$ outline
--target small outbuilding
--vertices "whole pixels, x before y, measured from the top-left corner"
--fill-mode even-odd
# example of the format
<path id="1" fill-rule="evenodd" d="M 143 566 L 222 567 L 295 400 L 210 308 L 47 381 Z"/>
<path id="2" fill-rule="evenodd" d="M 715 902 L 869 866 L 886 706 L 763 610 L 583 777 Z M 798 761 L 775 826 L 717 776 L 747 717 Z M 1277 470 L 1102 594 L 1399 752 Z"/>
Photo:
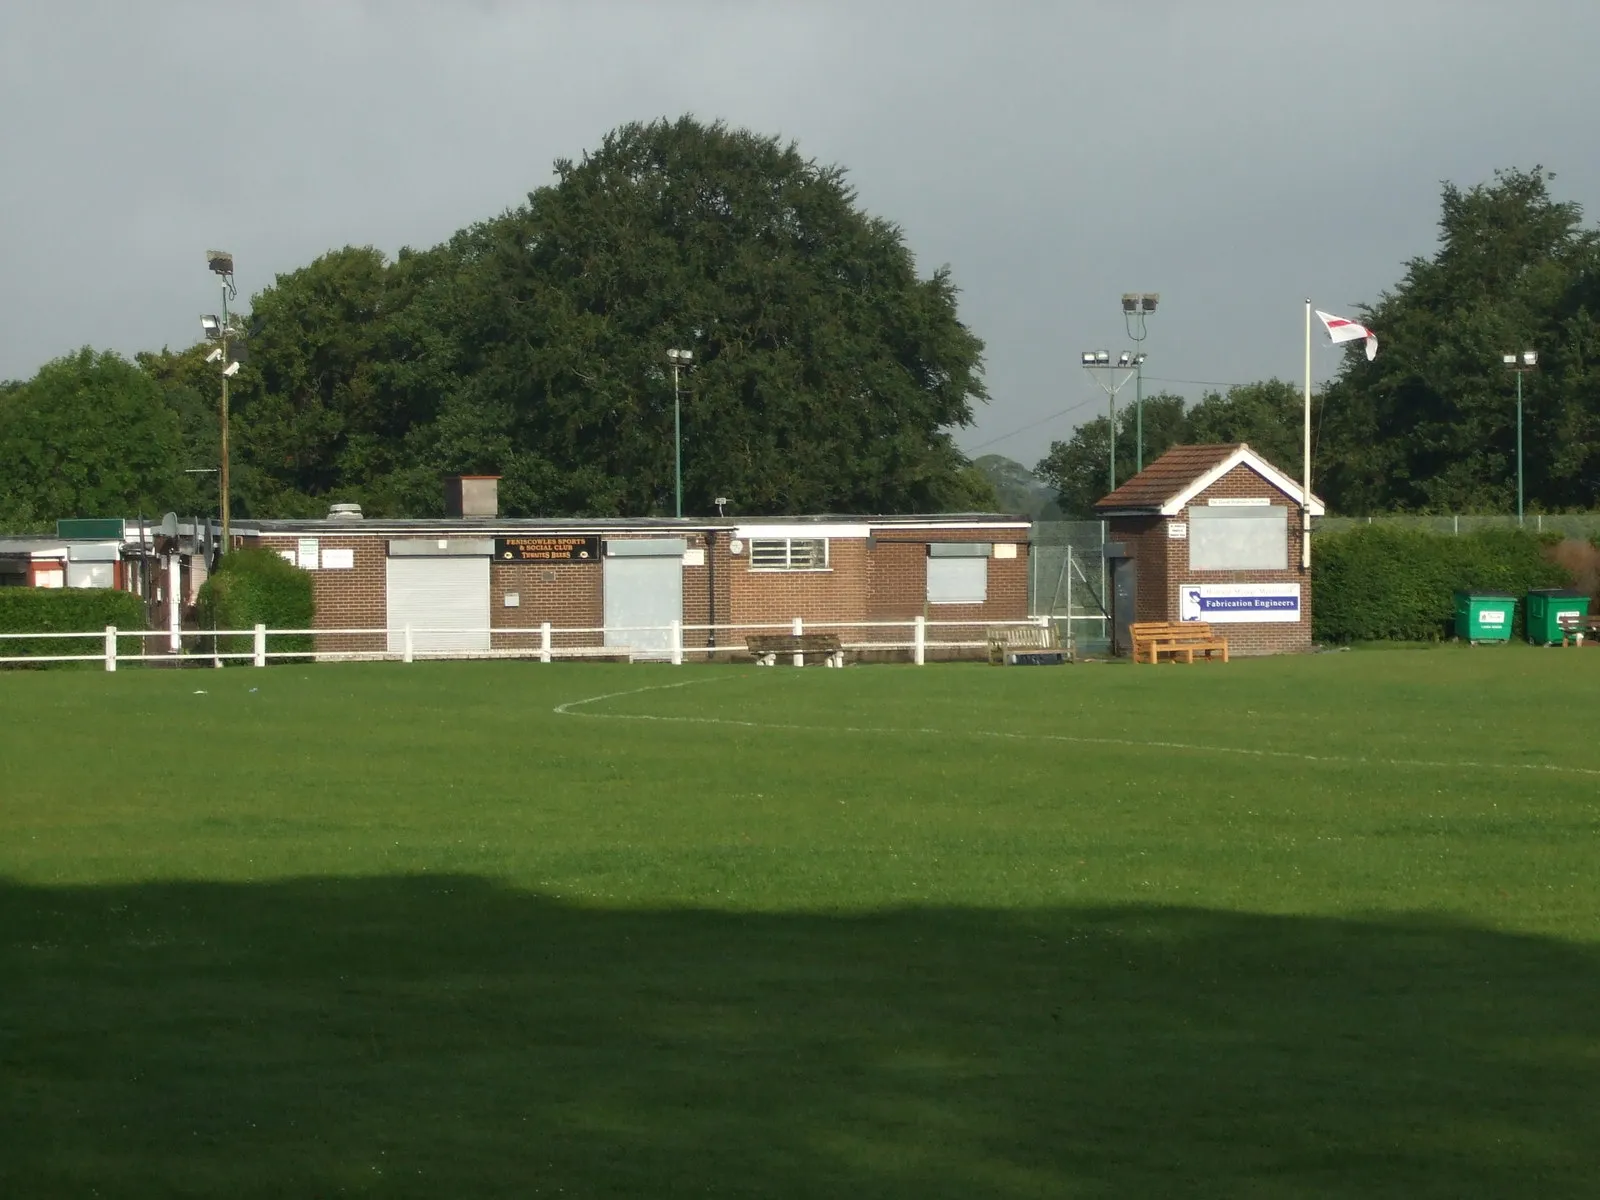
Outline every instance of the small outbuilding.
<path id="1" fill-rule="evenodd" d="M 1302 505 L 1316 518 L 1325 507 L 1315 496 L 1305 497 L 1300 485 L 1245 444 L 1176 446 L 1097 503 L 1095 512 L 1107 522 L 1107 558 L 1114 651 L 1126 655 L 1131 643 L 1129 628 L 1135 621 L 1204 622 L 1220 627 L 1234 654 L 1255 655 L 1308 651 L 1312 646 L 1310 573 L 1302 567 Z"/>

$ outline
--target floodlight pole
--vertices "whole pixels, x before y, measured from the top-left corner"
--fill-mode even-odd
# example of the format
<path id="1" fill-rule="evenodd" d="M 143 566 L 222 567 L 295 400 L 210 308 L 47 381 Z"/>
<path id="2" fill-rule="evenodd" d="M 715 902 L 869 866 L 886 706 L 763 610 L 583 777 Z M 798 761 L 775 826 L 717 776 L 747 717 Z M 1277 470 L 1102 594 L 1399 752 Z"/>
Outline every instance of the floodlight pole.
<path id="1" fill-rule="evenodd" d="M 219 478 L 222 536 L 219 556 L 227 553 L 231 546 L 230 468 L 230 451 L 229 432 L 230 420 L 229 377 L 227 373 L 229 362 L 228 348 L 229 326 L 228 304 L 230 285 L 229 277 L 225 276 L 222 283 L 222 316 L 221 339 L 222 353 L 220 439 L 220 473 Z"/>
<path id="2" fill-rule="evenodd" d="M 672 348 L 666 351 L 673 377 L 674 413 L 674 467 L 675 489 L 675 515 L 681 519 L 683 515 L 683 508 L 681 416 L 681 390 L 680 371 L 694 360 L 693 350 Z"/>
<path id="3" fill-rule="evenodd" d="M 1159 293 L 1125 293 L 1122 298 L 1126 332 L 1135 345 L 1134 363 L 1136 370 L 1135 378 L 1136 390 L 1136 470 L 1143 471 L 1142 392 L 1142 343 L 1147 335 L 1145 320 L 1149 312 L 1153 312 L 1159 299 Z"/>
<path id="4" fill-rule="evenodd" d="M 1117 489 L 1115 453 L 1116 448 L 1115 403 L 1116 395 L 1136 373 L 1137 368 L 1130 364 L 1125 366 L 1103 362 L 1093 361 L 1094 355 L 1084 354 L 1082 366 L 1093 373 L 1097 383 L 1108 396 L 1109 436 L 1108 469 L 1108 492 Z M 1101 376 L 1101 372 L 1111 372 L 1120 369 L 1126 371 L 1121 380 L 1108 384 Z"/>
<path id="5" fill-rule="evenodd" d="M 220 360 L 220 424 L 219 501 L 221 525 L 221 543 L 218 550 L 218 558 L 227 553 L 231 544 L 230 461 L 230 372 L 237 369 L 229 353 L 231 329 L 228 303 L 236 294 L 232 253 L 225 251 L 211 250 L 206 252 L 208 268 L 220 278 L 222 307 L 220 320 L 214 316 L 202 318 L 202 325 L 208 337 L 215 336 L 220 347 L 206 361 Z"/>
<path id="6" fill-rule="evenodd" d="M 1517 465 L 1517 511 L 1519 527 L 1524 524 L 1524 475 L 1522 370 L 1517 370 L 1516 375 L 1516 443 Z"/>
<path id="7" fill-rule="evenodd" d="M 1523 376 L 1526 371 L 1537 369 L 1538 356 L 1536 351 L 1530 349 L 1517 354 L 1502 355 L 1502 363 L 1516 374 L 1516 448 L 1517 470 L 1517 514 L 1519 527 L 1524 524 L 1524 450 L 1523 427 L 1524 421 Z"/>
<path id="8" fill-rule="evenodd" d="M 681 519 L 683 512 L 682 466 L 680 364 L 674 361 L 673 366 L 674 388 L 674 446 L 675 474 L 675 516 Z"/>

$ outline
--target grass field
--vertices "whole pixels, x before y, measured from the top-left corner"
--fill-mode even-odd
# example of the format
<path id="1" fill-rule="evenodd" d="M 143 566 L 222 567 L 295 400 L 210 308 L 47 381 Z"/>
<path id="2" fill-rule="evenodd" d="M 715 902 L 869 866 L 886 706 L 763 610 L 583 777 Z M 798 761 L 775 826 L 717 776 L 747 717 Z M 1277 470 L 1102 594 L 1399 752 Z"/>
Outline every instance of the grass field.
<path id="1" fill-rule="evenodd" d="M 1600 1193 L 1600 742 L 1593 731 L 1600 653 L 1483 649 L 1355 653 L 1192 667 L 751 669 L 456 663 L 188 671 L 0 673 L 0 1196 L 1551 1197 Z"/>

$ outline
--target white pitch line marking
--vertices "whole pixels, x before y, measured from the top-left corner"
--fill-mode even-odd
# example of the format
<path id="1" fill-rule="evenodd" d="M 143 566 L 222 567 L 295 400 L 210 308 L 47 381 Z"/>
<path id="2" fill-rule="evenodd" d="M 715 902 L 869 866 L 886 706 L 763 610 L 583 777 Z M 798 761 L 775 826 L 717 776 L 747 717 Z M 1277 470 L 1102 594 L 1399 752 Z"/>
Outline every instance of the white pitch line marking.
<path id="1" fill-rule="evenodd" d="M 1392 759 L 1326 755 L 1159 740 L 1009 732 L 971 729 L 953 730 L 919 727 L 820 726 L 711 717 L 579 712 L 578 708 L 612 699 L 720 681 L 704 678 L 609 693 L 563 703 L 553 709 L 554 714 L 594 719 L 716 725 L 761 730 L 831 734 L 966 737 L 1171 750 L 1328 764 L 1425 769 L 1540 772 L 1600 777 L 1600 769 L 1554 764 Z"/>

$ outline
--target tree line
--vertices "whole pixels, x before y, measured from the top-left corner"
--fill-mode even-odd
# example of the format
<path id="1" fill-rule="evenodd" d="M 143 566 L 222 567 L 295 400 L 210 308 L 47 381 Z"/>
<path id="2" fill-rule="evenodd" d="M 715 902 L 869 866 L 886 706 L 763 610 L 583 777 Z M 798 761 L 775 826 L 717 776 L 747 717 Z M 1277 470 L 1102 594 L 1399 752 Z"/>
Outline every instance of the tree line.
<path id="1" fill-rule="evenodd" d="M 1525 495 L 1530 511 L 1588 510 L 1600 502 L 1600 234 L 1584 226 L 1581 206 L 1551 197 L 1551 173 L 1536 169 L 1498 171 L 1492 180 L 1466 189 L 1446 183 L 1442 196 L 1439 243 L 1433 255 L 1411 259 L 1401 280 L 1358 314 L 1379 335 L 1381 351 L 1373 362 L 1353 343 L 1333 381 L 1313 395 L 1313 487 L 1335 512 L 1352 516 L 1380 513 L 1508 513 L 1515 510 L 1517 480 L 1515 378 L 1502 356 L 1535 350 L 1538 368 L 1522 376 Z M 1297 479 L 1301 473 L 1303 398 L 1297 384 L 1268 380 L 1207 394 L 1193 407 L 1173 395 L 1152 396 L 1144 405 L 1145 462 L 1179 442 L 1246 441 Z M 1054 444 L 1033 471 L 1055 491 L 1060 509 L 1068 516 L 1088 516 L 1109 482 L 1110 421 L 1100 416 Z M 1134 467 L 1134 412 L 1118 413 L 1117 479 L 1126 480 Z"/>
<path id="2" fill-rule="evenodd" d="M 499 473 L 502 509 L 512 515 L 660 515 L 674 511 L 674 399 L 681 412 L 685 512 L 708 513 L 719 495 L 740 513 L 944 511 L 993 508 L 994 491 L 952 440 L 985 399 L 981 340 L 958 319 L 956 287 L 947 270 L 920 275 L 898 227 L 861 209 L 842 169 L 816 164 L 779 139 L 688 118 L 619 127 L 580 160 L 558 160 L 553 182 L 502 214 L 463 229 L 442 245 L 387 257 L 372 247 L 343 247 L 277 279 L 251 299 L 247 358 L 233 384 L 230 432 L 234 511 L 242 516 L 320 516 L 330 501 L 356 501 L 371 515 L 434 515 L 442 511 L 442 474 Z M 215 512 L 216 476 L 196 473 L 218 463 L 217 371 L 207 344 L 122 358 L 89 350 L 50 364 L 0 397 L 0 528 L 29 528 L 70 513 Z M 666 350 L 690 349 L 695 357 L 676 398 Z"/>
<path id="3" fill-rule="evenodd" d="M 842 169 L 816 164 L 779 139 L 686 118 L 622 126 L 521 204 L 421 251 L 344 247 L 277 278 L 249 303 L 247 358 L 233 385 L 232 459 L 234 511 L 242 516 L 320 516 L 332 501 L 358 501 L 370 515 L 439 515 L 445 473 L 499 473 L 503 511 L 513 515 L 660 515 L 672 512 L 674 393 L 667 348 L 694 351 L 681 393 L 685 512 L 708 514 L 720 495 L 737 514 L 990 510 L 1084 517 L 1107 488 L 1110 423 L 1104 416 L 1085 422 L 1030 469 L 996 454 L 970 462 L 953 440 L 985 400 L 982 341 L 961 321 L 949 271 L 920 275 L 898 227 L 861 209 Z M 1516 501 L 1514 380 L 1500 356 L 1535 349 L 1539 368 L 1523 377 L 1526 497 L 1533 512 L 1593 508 L 1600 488 L 1600 240 L 1577 204 L 1552 198 L 1549 173 L 1537 168 L 1443 190 L 1438 247 L 1358 315 L 1379 333 L 1383 351 L 1370 364 L 1354 345 L 1333 381 L 1314 396 L 1315 486 L 1336 512 L 1511 512 Z M 60 515 L 216 512 L 217 371 L 204 344 L 122 357 L 85 348 L 0 391 L 0 530 L 43 528 Z M 1195 405 L 1163 392 L 1143 402 L 1144 462 L 1179 442 L 1246 441 L 1298 477 L 1302 402 L 1297 383 L 1269 379 L 1207 394 Z M 1135 472 L 1134 411 L 1118 413 L 1117 479 Z"/>

